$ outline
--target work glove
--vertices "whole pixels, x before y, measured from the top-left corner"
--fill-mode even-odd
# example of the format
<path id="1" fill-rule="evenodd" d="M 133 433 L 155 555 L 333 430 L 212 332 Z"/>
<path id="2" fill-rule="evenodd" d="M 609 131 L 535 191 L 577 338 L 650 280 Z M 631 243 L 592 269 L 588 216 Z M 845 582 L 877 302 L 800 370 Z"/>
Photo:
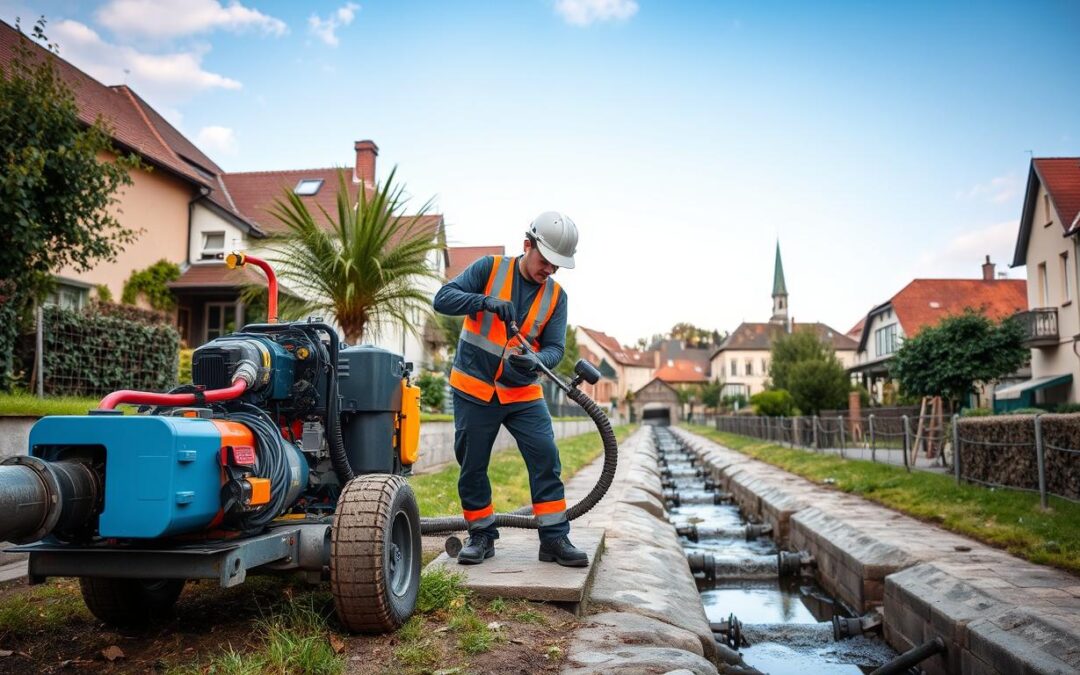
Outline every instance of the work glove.
<path id="1" fill-rule="evenodd" d="M 531 351 L 523 353 L 513 353 L 507 358 L 511 366 L 517 371 L 524 374 L 533 374 L 538 370 L 540 365 L 538 358 L 535 353 Z"/>
<path id="2" fill-rule="evenodd" d="M 482 309 L 495 315 L 507 325 L 514 321 L 515 308 L 512 302 L 489 296 L 485 296 L 483 300 Z"/>

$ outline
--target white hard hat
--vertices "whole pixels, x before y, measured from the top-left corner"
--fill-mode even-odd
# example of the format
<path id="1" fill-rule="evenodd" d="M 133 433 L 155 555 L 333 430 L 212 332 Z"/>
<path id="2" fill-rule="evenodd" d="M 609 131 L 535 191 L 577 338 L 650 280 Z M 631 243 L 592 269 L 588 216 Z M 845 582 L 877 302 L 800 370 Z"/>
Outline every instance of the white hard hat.
<path id="1" fill-rule="evenodd" d="M 543 257 L 552 264 L 562 268 L 573 269 L 575 265 L 574 256 L 578 240 L 578 231 L 576 226 L 570 218 L 558 212 L 550 211 L 541 214 L 531 223 L 527 235 L 534 240 Z"/>

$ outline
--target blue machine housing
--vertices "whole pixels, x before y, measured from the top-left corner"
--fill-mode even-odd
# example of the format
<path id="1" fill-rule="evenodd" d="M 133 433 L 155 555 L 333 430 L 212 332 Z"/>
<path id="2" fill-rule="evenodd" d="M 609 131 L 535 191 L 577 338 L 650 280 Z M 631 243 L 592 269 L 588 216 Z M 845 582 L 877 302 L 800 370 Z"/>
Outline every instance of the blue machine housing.
<path id="1" fill-rule="evenodd" d="M 221 469 L 219 456 L 222 440 L 219 429 L 208 419 L 141 415 L 137 416 L 52 416 L 43 418 L 33 426 L 30 435 L 30 455 L 53 461 L 76 447 L 104 451 L 105 465 L 104 504 L 99 520 L 99 534 L 103 537 L 132 538 L 155 538 L 204 530 L 221 509 Z"/>

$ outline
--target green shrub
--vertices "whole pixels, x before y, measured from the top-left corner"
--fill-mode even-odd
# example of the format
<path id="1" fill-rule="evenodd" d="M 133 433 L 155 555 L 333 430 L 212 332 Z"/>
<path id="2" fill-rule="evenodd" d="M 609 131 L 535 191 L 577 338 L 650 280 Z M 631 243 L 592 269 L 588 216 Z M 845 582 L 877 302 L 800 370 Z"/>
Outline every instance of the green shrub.
<path id="1" fill-rule="evenodd" d="M 987 408 L 966 408 L 961 411 L 960 416 L 963 417 L 979 417 L 990 416 L 994 414 L 992 409 Z"/>
<path id="2" fill-rule="evenodd" d="M 192 361 L 193 349 L 179 349 L 179 358 L 177 380 L 178 384 L 186 384 L 192 382 Z"/>
<path id="3" fill-rule="evenodd" d="M 1004 412 L 1001 414 L 1018 415 L 1037 415 L 1046 413 L 1047 411 L 1041 408 L 1035 407 L 1026 407 Z"/>
<path id="4" fill-rule="evenodd" d="M 792 416 L 796 408 L 792 397 L 788 391 L 781 389 L 774 389 L 761 392 L 752 396 L 749 401 L 755 408 L 758 414 L 772 417 L 785 416 Z"/>
<path id="5" fill-rule="evenodd" d="M 428 371 L 420 374 L 416 381 L 417 386 L 421 389 L 421 405 L 424 410 L 432 412 L 442 412 L 445 401 L 445 395 L 446 381 L 441 375 Z"/>
<path id="6" fill-rule="evenodd" d="M 132 273 L 124 285 L 122 293 L 122 303 L 130 305 L 136 304 L 139 295 L 144 296 L 153 308 L 159 310 L 169 310 L 175 305 L 175 299 L 167 284 L 179 278 L 181 273 L 178 265 L 163 259 L 145 269 Z"/>
<path id="7" fill-rule="evenodd" d="M 45 319 L 43 362 L 45 391 L 51 395 L 100 396 L 118 389 L 161 391 L 174 387 L 177 370 L 179 336 L 174 327 L 167 325 L 150 325 L 91 312 L 81 313 L 50 306 L 43 309 Z"/>
<path id="8" fill-rule="evenodd" d="M 1064 403 L 1058 405 L 1053 411 L 1061 414 L 1074 413 L 1080 412 L 1080 403 Z"/>

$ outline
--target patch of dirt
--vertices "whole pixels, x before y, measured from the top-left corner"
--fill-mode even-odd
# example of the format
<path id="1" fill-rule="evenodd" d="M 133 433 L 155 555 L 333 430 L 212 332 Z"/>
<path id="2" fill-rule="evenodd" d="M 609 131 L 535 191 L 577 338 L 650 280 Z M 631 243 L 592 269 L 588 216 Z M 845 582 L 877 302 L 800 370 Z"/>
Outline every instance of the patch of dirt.
<path id="1" fill-rule="evenodd" d="M 0 618 L 15 605 L 29 601 L 29 618 L 6 632 L 0 623 L 0 672 L 21 675 L 44 673 L 136 673 L 161 672 L 178 667 L 196 670 L 229 648 L 242 653 L 259 648 L 258 622 L 288 603 L 300 602 L 331 616 L 334 609 L 325 585 L 310 587 L 298 580 L 256 576 L 234 589 L 222 589 L 212 582 L 189 582 L 178 603 L 173 619 L 137 630 L 123 630 L 105 626 L 84 609 L 77 579 L 51 579 L 45 594 L 40 587 L 27 587 L 24 581 L 0 585 Z M 509 602 L 494 612 L 488 602 L 472 599 L 471 604 L 484 625 L 499 624 L 489 651 L 467 655 L 459 645 L 461 633 L 448 625 L 450 616 L 443 611 L 424 616 L 423 649 L 427 656 L 422 664 L 403 662 L 397 655 L 404 643 L 398 634 L 375 636 L 349 636 L 339 629 L 326 637 L 345 660 L 345 672 L 361 675 L 444 672 L 448 675 L 490 673 L 557 673 L 577 621 L 573 614 L 558 607 L 536 603 Z"/>
<path id="2" fill-rule="evenodd" d="M 473 600 L 477 615 L 487 625 L 498 622 L 497 637 L 489 651 L 477 654 L 465 654 L 458 646 L 460 635 L 447 626 L 446 616 L 439 612 L 425 617 L 423 649 L 430 654 L 429 664 L 419 665 L 407 663 L 399 658 L 400 648 L 406 645 L 396 634 L 371 638 L 349 638 L 346 671 L 349 675 L 383 675 L 444 673 L 448 675 L 485 675 L 558 673 L 563 664 L 574 631 L 580 623 L 573 613 L 553 605 L 517 601 L 508 603 L 508 608 L 498 612 L 490 610 L 490 603 Z M 523 614 L 528 618 L 524 621 L 519 619 Z"/>

